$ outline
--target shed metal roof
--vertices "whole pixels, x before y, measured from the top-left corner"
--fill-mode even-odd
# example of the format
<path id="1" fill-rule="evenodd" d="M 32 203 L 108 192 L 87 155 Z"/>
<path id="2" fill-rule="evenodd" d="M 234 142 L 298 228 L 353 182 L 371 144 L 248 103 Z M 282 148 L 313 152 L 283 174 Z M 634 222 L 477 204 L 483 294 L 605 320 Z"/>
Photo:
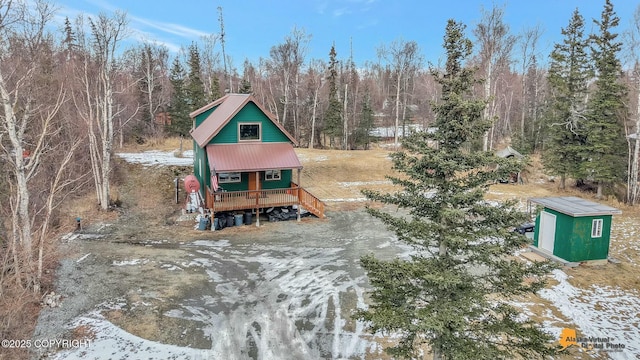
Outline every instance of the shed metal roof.
<path id="1" fill-rule="evenodd" d="M 291 144 L 289 143 L 268 143 L 257 142 L 253 143 L 227 144 L 211 144 L 206 146 L 206 150 L 210 169 L 220 172 L 242 172 L 285 169 L 301 169 L 302 166 Z"/>
<path id="2" fill-rule="evenodd" d="M 612 207 L 576 197 L 546 197 L 542 198 L 532 198 L 528 200 L 533 203 L 539 204 L 545 207 L 574 217 L 606 215 L 621 214 L 621 211 Z"/>
<path id="3" fill-rule="evenodd" d="M 503 158 L 507 158 L 508 157 L 513 156 L 517 158 L 523 158 L 523 155 L 508 145 L 506 148 L 496 152 L 496 156 Z"/>

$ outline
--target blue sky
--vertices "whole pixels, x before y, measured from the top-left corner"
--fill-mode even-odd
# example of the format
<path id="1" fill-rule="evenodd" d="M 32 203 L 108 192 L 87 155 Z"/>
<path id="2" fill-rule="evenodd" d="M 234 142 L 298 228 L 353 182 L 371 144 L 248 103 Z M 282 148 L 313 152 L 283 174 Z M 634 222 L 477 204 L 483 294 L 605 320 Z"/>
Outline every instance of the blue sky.
<path id="1" fill-rule="evenodd" d="M 311 35 L 306 59 L 317 58 L 327 61 L 331 45 L 335 42 L 339 59 L 348 58 L 352 41 L 355 62 L 359 65 L 376 60 L 376 49 L 397 39 L 412 40 L 418 43 L 425 59 L 435 63 L 442 57 L 442 39 L 447 19 L 453 18 L 466 24 L 470 35 L 481 16 L 480 8 L 490 9 L 494 3 L 505 8 L 505 19 L 513 33 L 519 33 L 523 28 L 540 25 L 544 31 L 540 44 L 542 53 L 547 56 L 555 41 L 559 41 L 561 28 L 566 26 L 574 9 L 578 8 L 586 20 L 587 31 L 591 30 L 593 17 L 599 19 L 605 0 L 513 0 L 505 2 L 498 0 L 325 0 L 157 0 L 153 1 L 131 0 L 52 0 L 60 6 L 58 22 L 66 16 L 72 19 L 81 12 L 91 16 L 101 12 L 109 13 L 118 8 L 127 12 L 133 39 L 146 39 L 165 44 L 173 52 L 205 35 L 220 32 L 217 6 L 222 6 L 226 37 L 226 51 L 239 71 L 245 58 L 256 62 L 260 57 L 267 58 L 271 47 L 280 43 L 296 27 Z M 614 7 L 621 19 L 620 31 L 629 27 L 633 12 L 640 2 L 635 0 L 613 0 Z"/>

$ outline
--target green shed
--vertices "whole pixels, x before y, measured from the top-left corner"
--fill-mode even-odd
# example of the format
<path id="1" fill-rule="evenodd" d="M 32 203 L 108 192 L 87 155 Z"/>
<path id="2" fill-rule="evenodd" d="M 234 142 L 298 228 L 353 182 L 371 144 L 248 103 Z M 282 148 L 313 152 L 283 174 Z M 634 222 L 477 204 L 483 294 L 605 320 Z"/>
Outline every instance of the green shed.
<path id="1" fill-rule="evenodd" d="M 576 197 L 546 197 L 542 198 L 533 198 L 528 201 L 543 207 L 536 216 L 533 245 L 542 251 L 553 255 L 569 262 L 577 262 L 593 260 L 606 260 L 608 256 L 612 219 L 612 215 L 622 213 L 618 209 Z"/>

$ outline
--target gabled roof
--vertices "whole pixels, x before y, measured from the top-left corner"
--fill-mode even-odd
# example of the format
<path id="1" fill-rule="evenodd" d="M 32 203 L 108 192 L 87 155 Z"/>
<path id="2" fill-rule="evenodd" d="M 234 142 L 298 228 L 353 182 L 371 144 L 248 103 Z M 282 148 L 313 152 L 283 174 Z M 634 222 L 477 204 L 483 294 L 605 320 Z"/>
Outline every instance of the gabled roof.
<path id="1" fill-rule="evenodd" d="M 289 143 L 270 143 L 253 142 L 249 143 L 229 144 L 211 144 L 206 146 L 206 150 L 210 169 L 220 172 L 241 172 L 288 169 L 301 169 L 302 166 L 291 144 Z"/>
<path id="2" fill-rule="evenodd" d="M 524 157 L 523 156 L 523 155 L 508 145 L 506 148 L 496 152 L 496 156 L 503 158 L 507 158 L 513 156 L 519 159 Z"/>
<path id="3" fill-rule="evenodd" d="M 623 213 L 620 210 L 601 204 L 590 201 L 581 198 L 568 196 L 566 197 L 554 197 L 534 198 L 528 199 L 533 203 L 539 204 L 545 207 L 574 217 L 608 215 L 619 214 Z"/>
<path id="4" fill-rule="evenodd" d="M 281 132 L 285 134 L 290 141 L 297 145 L 297 141 L 278 123 L 276 117 L 258 102 L 253 95 L 247 94 L 228 94 L 223 97 L 189 114 L 192 119 L 216 106 L 218 107 L 196 128 L 189 131 L 200 148 L 204 147 L 212 138 L 216 136 L 229 121 L 249 102 L 253 102 Z"/>

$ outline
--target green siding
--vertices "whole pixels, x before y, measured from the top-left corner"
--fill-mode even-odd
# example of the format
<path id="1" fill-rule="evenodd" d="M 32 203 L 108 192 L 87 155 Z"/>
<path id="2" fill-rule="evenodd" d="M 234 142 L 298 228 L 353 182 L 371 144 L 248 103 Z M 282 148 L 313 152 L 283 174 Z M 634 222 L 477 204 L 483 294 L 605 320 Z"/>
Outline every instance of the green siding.
<path id="1" fill-rule="evenodd" d="M 553 255 L 568 261 L 575 262 L 590 260 L 594 260 L 607 259 L 610 241 L 610 236 L 612 216 L 610 215 L 578 217 L 574 217 L 545 207 L 544 211 L 556 215 L 556 224 Z M 591 233 L 592 221 L 595 219 L 603 219 L 602 237 L 598 238 L 592 238 Z M 534 240 L 533 245 L 537 247 L 538 243 L 540 226 L 540 213 L 537 214 L 535 225 Z"/>
<path id="2" fill-rule="evenodd" d="M 291 142 L 286 136 L 253 102 L 250 102 L 239 111 L 209 143 L 212 144 L 238 143 L 238 123 L 261 123 L 261 142 Z"/>
<path id="3" fill-rule="evenodd" d="M 204 199 L 206 185 L 207 186 L 210 186 L 210 176 L 209 172 L 206 152 L 204 148 L 199 148 L 194 140 L 194 174 L 200 184 L 200 191 Z"/>
<path id="4" fill-rule="evenodd" d="M 242 173 L 241 176 L 241 182 L 237 183 L 224 183 L 218 185 L 227 191 L 244 191 L 248 190 L 249 184 L 249 177 L 248 173 Z"/>
<path id="5" fill-rule="evenodd" d="M 281 170 L 281 180 L 273 181 L 265 181 L 265 171 L 260 172 L 260 181 L 262 189 L 270 189 L 289 188 L 291 182 L 292 170 Z M 241 183 L 228 183 L 220 184 L 221 187 L 228 191 L 239 191 L 254 190 L 249 188 L 249 173 L 241 173 Z"/>
<path id="6" fill-rule="evenodd" d="M 265 181 L 265 172 L 260 172 L 261 184 L 263 189 L 272 189 L 285 188 L 289 188 L 291 184 L 292 170 L 281 170 L 281 179 L 274 181 Z"/>
<path id="7" fill-rule="evenodd" d="M 611 222 L 612 216 L 608 215 L 604 216 L 581 217 L 575 218 L 574 223 L 571 249 L 566 253 L 566 257 L 561 257 L 569 261 L 575 261 L 596 260 L 607 259 L 610 242 L 610 238 Z M 591 238 L 592 224 L 594 219 L 603 219 L 602 237 L 597 238 Z"/>

